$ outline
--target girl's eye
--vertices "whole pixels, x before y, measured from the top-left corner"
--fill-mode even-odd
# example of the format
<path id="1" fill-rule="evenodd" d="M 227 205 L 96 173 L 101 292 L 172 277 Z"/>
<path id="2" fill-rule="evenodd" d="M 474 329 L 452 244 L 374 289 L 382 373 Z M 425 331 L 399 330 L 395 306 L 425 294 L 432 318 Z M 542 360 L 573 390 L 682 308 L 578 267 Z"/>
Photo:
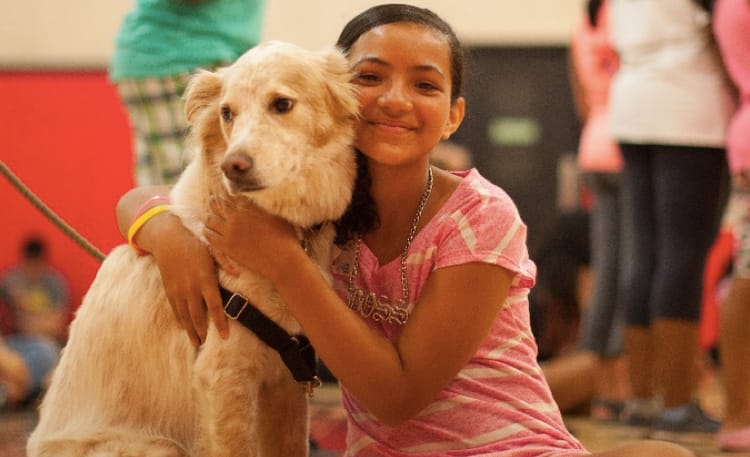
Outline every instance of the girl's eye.
<path id="1" fill-rule="evenodd" d="M 361 73 L 356 75 L 356 81 L 360 82 L 365 83 L 377 82 L 379 79 L 377 75 L 370 73 Z"/>
<path id="2" fill-rule="evenodd" d="M 273 100 L 271 104 L 271 109 L 277 113 L 282 114 L 286 113 L 292 110 L 294 103 L 293 99 L 280 97 Z"/>
<path id="3" fill-rule="evenodd" d="M 225 105 L 221 107 L 221 116 L 224 122 L 228 123 L 232 121 L 234 115 L 229 107 Z"/>
<path id="4" fill-rule="evenodd" d="M 427 82 L 422 82 L 417 84 L 417 86 L 420 90 L 427 91 L 435 91 L 439 90 L 438 87 L 431 83 Z"/>

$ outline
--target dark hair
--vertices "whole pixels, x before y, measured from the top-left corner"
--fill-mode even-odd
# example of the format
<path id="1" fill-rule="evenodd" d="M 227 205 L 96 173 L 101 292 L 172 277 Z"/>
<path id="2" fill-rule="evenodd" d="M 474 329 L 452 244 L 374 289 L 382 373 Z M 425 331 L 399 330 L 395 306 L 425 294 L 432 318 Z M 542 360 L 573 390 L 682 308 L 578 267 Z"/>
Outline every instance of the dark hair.
<path id="1" fill-rule="evenodd" d="M 342 245 L 353 239 L 356 234 L 362 234 L 371 230 L 379 225 L 379 220 L 377 215 L 375 203 L 370 193 L 371 179 L 368 168 L 366 157 L 358 150 L 356 152 L 357 175 L 351 201 L 345 212 L 335 224 L 336 228 L 336 233 L 335 244 Z"/>
<path id="2" fill-rule="evenodd" d="M 367 9 L 350 20 L 343 29 L 336 44 L 344 53 L 348 53 L 359 38 L 372 29 L 382 25 L 396 23 L 413 23 L 423 25 L 442 34 L 448 43 L 450 50 L 451 78 L 451 102 L 455 102 L 462 95 L 465 54 L 459 40 L 450 25 L 430 10 L 406 4 L 382 4 Z M 352 201 L 345 213 L 337 223 L 337 232 L 336 243 L 340 245 L 354 238 L 357 233 L 362 234 L 371 230 L 379 225 L 375 203 L 369 192 L 371 182 L 366 159 L 361 151 L 356 151 L 358 170 Z"/>
<path id="3" fill-rule="evenodd" d="M 710 14 L 712 14 L 714 8 L 715 0 L 695 0 L 698 5 L 699 6 L 703 9 Z"/>
<path id="4" fill-rule="evenodd" d="M 27 259 L 40 259 L 46 256 L 46 246 L 44 242 L 41 238 L 36 236 L 32 236 L 25 241 L 23 245 L 23 257 Z"/>
<path id="5" fill-rule="evenodd" d="M 426 26 L 444 35 L 449 45 L 450 51 L 451 75 L 451 98 L 452 102 L 460 97 L 463 89 L 463 78 L 465 54 L 458 38 L 451 26 L 431 10 L 406 4 L 382 4 L 368 9 L 351 19 L 344 27 L 337 41 L 337 46 L 347 53 L 360 37 L 372 29 L 382 25 L 394 23 L 414 23 Z"/>
<path id="6" fill-rule="evenodd" d="M 599 16 L 601 9 L 601 7 L 604 2 L 603 0 L 589 0 L 586 5 L 587 15 L 589 23 L 592 27 L 596 27 L 598 23 Z"/>

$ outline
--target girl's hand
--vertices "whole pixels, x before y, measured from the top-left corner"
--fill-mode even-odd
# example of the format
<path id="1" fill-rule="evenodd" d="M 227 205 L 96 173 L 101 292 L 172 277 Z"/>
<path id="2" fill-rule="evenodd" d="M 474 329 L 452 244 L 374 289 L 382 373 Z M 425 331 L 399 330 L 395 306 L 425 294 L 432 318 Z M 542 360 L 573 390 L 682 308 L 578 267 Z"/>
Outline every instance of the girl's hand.
<path id="1" fill-rule="evenodd" d="M 272 280 L 286 267 L 284 259 L 288 250 L 300 247 L 293 227 L 286 221 L 276 216 L 271 215 L 245 199 L 213 198 L 210 203 L 211 213 L 207 219 L 205 228 L 203 233 L 215 254 L 224 256 L 236 262 L 241 266 L 254 271 Z"/>
<path id="2" fill-rule="evenodd" d="M 208 247 L 185 228 L 181 221 L 174 215 L 165 213 L 154 218 L 145 225 L 139 236 L 158 240 L 158 243 L 149 243 L 152 254 L 157 262 L 167 297 L 180 326 L 187 332 L 194 346 L 199 346 L 207 337 L 208 317 L 213 321 L 222 337 L 226 338 L 228 334 L 228 326 L 219 292 L 216 265 Z"/>
<path id="3" fill-rule="evenodd" d="M 208 323 L 207 316 L 211 318 L 222 337 L 228 336 L 228 326 L 218 288 L 218 281 L 215 264 L 208 247 L 183 225 L 179 218 L 167 211 L 151 218 L 135 235 L 135 242 L 143 250 L 152 254 L 157 263 L 167 297 L 180 326 L 186 330 L 193 344 L 197 346 L 206 339 Z M 117 223 L 123 237 L 127 240 L 129 228 L 139 208 L 150 198 L 169 195 L 172 188 L 165 186 L 135 187 L 124 194 L 118 202 L 116 210 Z"/>

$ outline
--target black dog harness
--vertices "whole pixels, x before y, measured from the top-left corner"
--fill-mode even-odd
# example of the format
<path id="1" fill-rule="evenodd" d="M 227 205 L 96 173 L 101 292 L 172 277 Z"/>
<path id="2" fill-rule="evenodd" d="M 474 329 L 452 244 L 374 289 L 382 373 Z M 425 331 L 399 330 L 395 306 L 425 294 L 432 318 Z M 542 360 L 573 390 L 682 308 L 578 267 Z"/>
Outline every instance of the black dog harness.
<path id="1" fill-rule="evenodd" d="M 226 316 L 239 322 L 254 333 L 270 347 L 276 350 L 296 381 L 302 383 L 308 396 L 312 396 L 314 387 L 319 387 L 322 383 L 316 372 L 316 357 L 314 349 L 305 335 L 290 335 L 282 328 L 256 308 L 248 299 L 241 295 L 230 291 L 220 286 L 220 292 L 224 305 L 224 311 Z"/>

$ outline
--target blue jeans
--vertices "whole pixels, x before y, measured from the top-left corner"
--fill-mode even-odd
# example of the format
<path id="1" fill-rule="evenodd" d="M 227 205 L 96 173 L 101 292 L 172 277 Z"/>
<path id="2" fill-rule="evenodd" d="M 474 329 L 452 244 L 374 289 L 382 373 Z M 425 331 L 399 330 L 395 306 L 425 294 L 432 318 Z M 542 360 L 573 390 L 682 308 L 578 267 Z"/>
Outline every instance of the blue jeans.
<path id="1" fill-rule="evenodd" d="M 41 337 L 14 334 L 5 337 L 5 343 L 8 348 L 20 354 L 24 360 L 29 371 L 30 379 L 30 385 L 26 395 L 28 397 L 38 394 L 42 390 L 44 381 L 51 372 L 57 362 L 61 348 L 57 343 L 49 339 Z"/>

